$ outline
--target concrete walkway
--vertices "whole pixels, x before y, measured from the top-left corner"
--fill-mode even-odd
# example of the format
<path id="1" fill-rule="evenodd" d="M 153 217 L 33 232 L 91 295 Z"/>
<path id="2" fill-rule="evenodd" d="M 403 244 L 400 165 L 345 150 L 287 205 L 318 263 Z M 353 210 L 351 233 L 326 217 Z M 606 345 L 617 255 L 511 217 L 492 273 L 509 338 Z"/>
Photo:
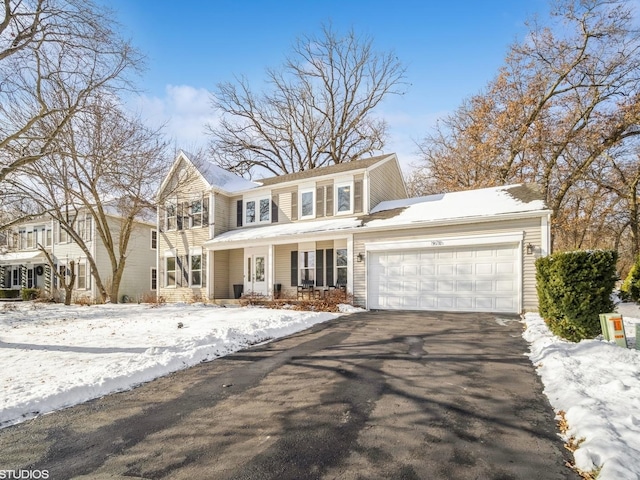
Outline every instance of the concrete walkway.
<path id="1" fill-rule="evenodd" d="M 109 396 L 0 431 L 0 469 L 46 469 L 51 479 L 328 479 L 578 479 L 563 463 L 569 456 L 558 437 L 551 408 L 526 353 L 527 345 L 521 337 L 522 324 L 514 317 L 479 314 L 452 314 L 405 312 L 367 312 L 343 317 L 299 334 L 165 377 L 131 391 Z"/>

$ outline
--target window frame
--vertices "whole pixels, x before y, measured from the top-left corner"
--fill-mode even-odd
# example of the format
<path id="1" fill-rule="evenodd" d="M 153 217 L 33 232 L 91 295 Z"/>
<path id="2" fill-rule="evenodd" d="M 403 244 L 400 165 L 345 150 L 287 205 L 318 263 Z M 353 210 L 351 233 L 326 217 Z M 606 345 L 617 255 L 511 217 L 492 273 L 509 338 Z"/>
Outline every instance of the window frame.
<path id="1" fill-rule="evenodd" d="M 166 255 L 164 260 L 165 272 L 165 288 L 177 288 L 177 260 L 175 255 Z M 170 272 L 173 272 L 173 283 L 169 283 L 169 276 Z M 171 258 L 173 261 L 173 269 L 169 269 L 169 263 L 168 263 Z"/>
<path id="2" fill-rule="evenodd" d="M 151 267 L 150 272 L 150 290 L 153 291 L 157 291 L 158 289 L 158 281 L 157 270 L 159 270 L 155 267 Z"/>
<path id="3" fill-rule="evenodd" d="M 334 185 L 334 194 L 335 196 L 334 201 L 334 205 L 335 215 L 346 215 L 354 213 L 354 181 L 349 181 L 347 182 L 339 182 Z M 349 188 L 349 208 L 346 210 L 340 210 L 340 190 L 345 188 Z"/>
<path id="4" fill-rule="evenodd" d="M 346 285 L 348 280 L 348 248 L 335 248 L 335 267 L 336 271 L 335 276 L 335 282 L 336 286 L 341 285 Z M 339 265 L 339 260 L 342 256 L 341 252 L 344 252 L 344 265 Z M 340 272 L 344 269 L 344 282 L 340 282 Z"/>
<path id="5" fill-rule="evenodd" d="M 309 281 L 313 281 L 315 285 L 316 277 L 315 275 L 316 271 L 316 250 L 302 250 L 298 252 L 298 264 L 299 280 L 299 284 L 304 284 L 301 282 Z"/>
<path id="6" fill-rule="evenodd" d="M 314 187 L 304 188 L 299 190 L 299 216 L 298 218 L 302 220 L 307 219 L 315 218 L 316 214 L 316 207 L 315 203 L 316 195 L 316 190 L 315 185 Z M 304 214 L 304 199 L 305 195 L 311 195 L 311 200 L 310 204 L 311 206 L 311 213 Z"/>
<path id="7" fill-rule="evenodd" d="M 78 262 L 77 267 L 76 288 L 79 290 L 88 290 L 87 274 L 87 270 L 88 271 L 86 262 Z"/>
<path id="8" fill-rule="evenodd" d="M 191 287 L 202 287 L 203 260 L 203 256 L 201 251 L 199 252 L 192 252 L 189 257 L 189 279 Z M 194 269 L 194 260 L 197 256 L 200 262 L 199 269 Z M 198 282 L 193 282 L 196 275 L 200 278 Z"/>

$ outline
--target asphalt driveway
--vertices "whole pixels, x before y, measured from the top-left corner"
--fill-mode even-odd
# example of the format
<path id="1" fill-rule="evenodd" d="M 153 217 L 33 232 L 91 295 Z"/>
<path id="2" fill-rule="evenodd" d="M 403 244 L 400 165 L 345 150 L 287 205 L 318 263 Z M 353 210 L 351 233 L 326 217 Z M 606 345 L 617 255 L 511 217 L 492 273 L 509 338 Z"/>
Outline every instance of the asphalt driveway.
<path id="1" fill-rule="evenodd" d="M 366 312 L 343 317 L 298 334 L 156 380 L 131 391 L 112 395 L 0 431 L 0 470 L 47 470 L 51 479 L 341 479 L 578 479 L 563 463 L 569 457 L 557 435 L 553 412 L 542 392 L 542 386 L 526 355 L 527 343 L 521 338 L 522 326 L 515 317 L 489 315 L 400 312 Z"/>

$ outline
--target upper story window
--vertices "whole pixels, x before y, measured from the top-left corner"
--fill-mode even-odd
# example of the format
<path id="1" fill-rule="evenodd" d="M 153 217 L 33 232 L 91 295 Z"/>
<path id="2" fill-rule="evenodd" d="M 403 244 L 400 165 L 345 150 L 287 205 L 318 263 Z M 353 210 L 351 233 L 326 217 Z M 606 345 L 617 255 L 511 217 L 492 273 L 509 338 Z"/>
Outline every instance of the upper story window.
<path id="1" fill-rule="evenodd" d="M 157 230 L 151 230 L 151 249 L 156 250 L 157 248 Z"/>
<path id="2" fill-rule="evenodd" d="M 336 193 L 336 207 L 337 213 L 353 213 L 353 186 L 351 182 L 347 183 L 337 184 L 335 189 Z"/>
<path id="3" fill-rule="evenodd" d="M 245 220 L 246 224 L 259 223 L 267 223 L 271 221 L 271 202 L 270 198 L 263 198 L 259 199 L 249 200 L 245 202 Z"/>
<path id="4" fill-rule="evenodd" d="M 207 195 L 200 197 L 191 201 L 169 202 L 165 205 L 165 219 L 164 224 L 167 230 L 181 230 L 193 228 L 199 228 L 204 226 L 208 226 L 209 220 L 209 199 Z"/>
<path id="5" fill-rule="evenodd" d="M 315 217 L 315 200 L 314 195 L 315 191 L 312 187 L 312 189 L 304 189 L 300 191 L 300 218 L 302 219 Z"/>

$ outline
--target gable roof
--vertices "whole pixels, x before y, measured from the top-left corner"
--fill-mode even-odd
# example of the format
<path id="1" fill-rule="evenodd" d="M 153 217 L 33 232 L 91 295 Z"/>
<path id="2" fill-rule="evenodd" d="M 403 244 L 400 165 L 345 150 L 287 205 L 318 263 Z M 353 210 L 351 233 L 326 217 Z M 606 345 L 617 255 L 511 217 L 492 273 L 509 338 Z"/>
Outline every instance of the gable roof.
<path id="1" fill-rule="evenodd" d="M 209 187 L 218 189 L 228 193 L 233 193 L 254 188 L 259 187 L 260 183 L 253 182 L 237 175 L 222 168 L 208 160 L 198 161 L 197 164 L 191 159 L 196 157 L 180 149 L 170 169 L 158 190 L 158 195 L 162 192 L 170 180 L 176 172 L 181 162 L 185 162 L 194 168 L 197 173 Z"/>
<path id="2" fill-rule="evenodd" d="M 395 156 L 395 154 L 385 154 L 364 159 L 360 159 L 324 167 L 306 170 L 298 172 L 261 179 L 255 181 L 265 186 L 273 185 L 293 181 L 303 180 L 321 176 L 341 173 L 359 169 L 367 168 Z"/>

